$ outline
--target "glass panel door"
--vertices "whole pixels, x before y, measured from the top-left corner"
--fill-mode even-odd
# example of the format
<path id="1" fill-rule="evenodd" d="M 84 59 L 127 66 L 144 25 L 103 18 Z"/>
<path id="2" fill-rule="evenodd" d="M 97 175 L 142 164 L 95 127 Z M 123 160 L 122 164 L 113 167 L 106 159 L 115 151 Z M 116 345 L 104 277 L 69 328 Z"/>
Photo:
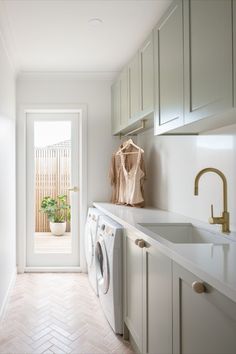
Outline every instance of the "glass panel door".
<path id="1" fill-rule="evenodd" d="M 79 192 L 78 188 L 79 182 L 79 148 L 78 113 L 28 113 L 27 116 L 27 266 L 55 266 L 79 266 Z"/>

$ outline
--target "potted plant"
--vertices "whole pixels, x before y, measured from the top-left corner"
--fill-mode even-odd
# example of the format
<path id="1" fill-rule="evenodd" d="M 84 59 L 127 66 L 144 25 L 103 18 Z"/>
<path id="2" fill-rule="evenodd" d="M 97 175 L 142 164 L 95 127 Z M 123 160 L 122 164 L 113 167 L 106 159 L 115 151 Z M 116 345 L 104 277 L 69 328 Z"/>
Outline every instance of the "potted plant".
<path id="1" fill-rule="evenodd" d="M 71 220 L 70 219 L 70 206 L 67 202 L 67 196 L 65 195 L 58 195 L 55 199 L 49 196 L 44 197 L 41 203 L 41 209 L 40 211 L 46 214 L 47 214 L 49 222 L 50 222 L 50 229 L 53 235 L 60 236 L 64 234 L 66 230 L 66 222 Z"/>

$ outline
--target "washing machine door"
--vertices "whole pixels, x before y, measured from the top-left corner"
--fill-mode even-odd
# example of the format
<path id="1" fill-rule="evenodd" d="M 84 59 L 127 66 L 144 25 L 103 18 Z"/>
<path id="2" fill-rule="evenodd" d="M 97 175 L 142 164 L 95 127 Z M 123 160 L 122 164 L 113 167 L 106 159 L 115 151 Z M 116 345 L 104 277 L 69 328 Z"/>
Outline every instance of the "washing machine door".
<path id="1" fill-rule="evenodd" d="M 106 247 L 103 237 L 100 236 L 96 243 L 95 252 L 96 269 L 98 285 L 100 290 L 105 294 L 108 292 L 109 286 L 109 263 L 107 254 Z"/>
<path id="2" fill-rule="evenodd" d="M 91 223 L 87 222 L 89 223 L 86 223 L 85 237 L 85 254 L 86 260 L 88 267 L 89 268 L 90 268 L 93 262 L 94 254 L 94 246 L 93 233 L 93 229 Z"/>

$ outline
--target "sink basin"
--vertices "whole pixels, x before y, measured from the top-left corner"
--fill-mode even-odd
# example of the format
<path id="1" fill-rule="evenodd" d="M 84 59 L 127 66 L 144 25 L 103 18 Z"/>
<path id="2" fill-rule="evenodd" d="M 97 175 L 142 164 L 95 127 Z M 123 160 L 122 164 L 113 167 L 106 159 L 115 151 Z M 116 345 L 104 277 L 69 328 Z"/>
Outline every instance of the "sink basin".
<path id="1" fill-rule="evenodd" d="M 190 223 L 140 223 L 139 225 L 144 229 L 151 231 L 153 235 L 159 236 L 172 243 L 185 244 L 227 244 L 230 242 L 222 236 L 204 229 L 196 227 Z"/>

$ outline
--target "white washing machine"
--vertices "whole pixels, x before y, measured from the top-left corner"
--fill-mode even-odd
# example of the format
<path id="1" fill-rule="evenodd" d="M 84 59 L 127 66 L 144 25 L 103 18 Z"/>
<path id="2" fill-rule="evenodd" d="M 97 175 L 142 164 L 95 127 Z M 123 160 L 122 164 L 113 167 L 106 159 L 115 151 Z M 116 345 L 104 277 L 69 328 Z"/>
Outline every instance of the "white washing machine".
<path id="1" fill-rule="evenodd" d="M 88 271 L 88 277 L 91 285 L 97 296 L 98 296 L 98 288 L 96 275 L 95 254 L 95 248 L 96 242 L 97 232 L 99 217 L 104 214 L 100 211 L 98 209 L 90 207 L 88 211 L 85 229 L 85 253 Z"/>
<path id="2" fill-rule="evenodd" d="M 100 216 L 98 226 L 97 240 L 95 250 L 95 255 L 97 276 L 99 297 L 102 308 L 107 319 L 115 333 L 119 334 L 123 334 L 123 318 L 122 295 L 122 242 L 123 230 L 122 226 L 106 216 Z"/>

